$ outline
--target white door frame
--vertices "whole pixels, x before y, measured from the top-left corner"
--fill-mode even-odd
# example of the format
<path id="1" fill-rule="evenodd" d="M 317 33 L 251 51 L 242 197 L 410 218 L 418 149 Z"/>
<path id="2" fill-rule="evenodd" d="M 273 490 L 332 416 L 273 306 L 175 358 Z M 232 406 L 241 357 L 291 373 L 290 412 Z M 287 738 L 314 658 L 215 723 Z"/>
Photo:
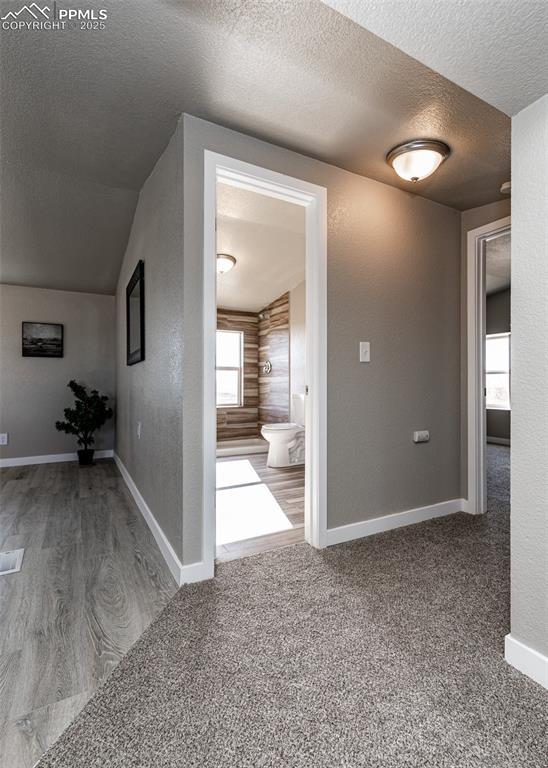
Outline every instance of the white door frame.
<path id="1" fill-rule="evenodd" d="M 485 309 L 486 305 L 485 266 L 485 247 L 487 242 L 510 231 L 511 217 L 506 217 L 470 231 L 467 235 L 467 416 L 467 459 L 468 489 L 466 505 L 466 511 L 473 514 L 483 514 L 486 510 L 487 496 L 485 458 L 486 430 L 485 385 L 485 340 L 486 326 Z"/>
<path id="2" fill-rule="evenodd" d="M 327 524 L 327 485 L 326 481 L 327 449 L 327 190 L 322 187 L 206 150 L 204 154 L 204 228 L 203 335 L 203 547 L 202 557 L 209 574 L 213 576 L 215 555 L 216 435 L 215 361 L 216 325 L 216 188 L 217 180 L 304 206 L 306 210 L 305 220 L 306 234 L 306 377 L 308 392 L 305 402 L 306 427 L 305 436 L 306 467 L 305 480 L 305 540 L 318 549 L 326 546 Z"/>

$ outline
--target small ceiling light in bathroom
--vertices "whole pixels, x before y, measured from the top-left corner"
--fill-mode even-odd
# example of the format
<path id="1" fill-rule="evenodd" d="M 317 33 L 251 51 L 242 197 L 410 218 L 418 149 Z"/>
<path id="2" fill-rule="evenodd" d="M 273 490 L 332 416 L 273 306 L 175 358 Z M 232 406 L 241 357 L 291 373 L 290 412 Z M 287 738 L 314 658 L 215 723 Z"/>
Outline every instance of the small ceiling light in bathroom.
<path id="1" fill-rule="evenodd" d="M 222 275 L 227 273 L 234 267 L 236 263 L 236 259 L 232 255 L 224 253 L 217 254 L 216 268 L 217 274 Z"/>
<path id="2" fill-rule="evenodd" d="M 418 139 L 396 146 L 389 151 L 386 157 L 387 162 L 402 179 L 415 183 L 431 175 L 450 154 L 450 147 L 443 142 L 429 139 Z"/>

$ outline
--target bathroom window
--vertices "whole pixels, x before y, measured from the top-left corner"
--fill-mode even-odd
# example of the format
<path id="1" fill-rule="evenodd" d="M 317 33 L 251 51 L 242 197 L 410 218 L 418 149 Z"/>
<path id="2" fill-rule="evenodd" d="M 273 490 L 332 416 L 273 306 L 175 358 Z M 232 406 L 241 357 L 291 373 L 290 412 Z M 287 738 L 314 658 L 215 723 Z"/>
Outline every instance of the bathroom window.
<path id="1" fill-rule="evenodd" d="M 510 333 L 487 335 L 486 340 L 486 407 L 489 409 L 510 410 Z"/>
<path id="2" fill-rule="evenodd" d="M 233 331 L 217 330 L 216 335 L 216 399 L 217 407 L 241 407 L 243 403 L 243 359 L 244 333 L 239 331 Z"/>

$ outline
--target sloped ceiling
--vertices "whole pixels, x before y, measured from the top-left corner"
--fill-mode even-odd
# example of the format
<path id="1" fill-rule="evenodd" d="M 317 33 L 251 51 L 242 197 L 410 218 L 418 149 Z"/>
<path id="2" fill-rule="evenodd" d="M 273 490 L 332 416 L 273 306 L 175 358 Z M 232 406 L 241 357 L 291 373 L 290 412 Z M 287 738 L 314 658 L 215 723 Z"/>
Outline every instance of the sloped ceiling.
<path id="1" fill-rule="evenodd" d="M 511 286 L 511 234 L 504 234 L 486 242 L 486 291 L 488 295 L 503 290 Z"/>
<path id="2" fill-rule="evenodd" d="M 500 184 L 509 177 L 510 120 L 506 116 L 319 1 L 206 0 L 185 2 L 178 0 L 106 0 L 100 4 L 109 12 L 105 30 L 2 31 L 0 64 L 2 68 L 2 216 L 0 281 L 86 291 L 113 292 L 138 192 L 167 143 L 181 112 L 188 112 L 461 209 L 497 200 Z M 414 188 L 398 179 L 383 159 L 390 146 L 416 136 L 440 137 L 452 145 L 452 156 L 434 176 Z M 2 13 L 20 6 L 10 1 L 2 5 Z"/>
<path id="3" fill-rule="evenodd" d="M 492 0 L 427 0 L 323 0 L 326 4 L 335 9 L 495 107 L 512 116 L 548 92 L 548 3 L 544 0 L 508 0 L 504 2 Z"/>
<path id="4" fill-rule="evenodd" d="M 305 279 L 305 208 L 299 205 L 219 182 L 217 186 L 217 251 L 232 254 L 238 260 L 232 270 L 217 278 L 217 306 L 223 308 L 257 312 L 300 283 Z"/>

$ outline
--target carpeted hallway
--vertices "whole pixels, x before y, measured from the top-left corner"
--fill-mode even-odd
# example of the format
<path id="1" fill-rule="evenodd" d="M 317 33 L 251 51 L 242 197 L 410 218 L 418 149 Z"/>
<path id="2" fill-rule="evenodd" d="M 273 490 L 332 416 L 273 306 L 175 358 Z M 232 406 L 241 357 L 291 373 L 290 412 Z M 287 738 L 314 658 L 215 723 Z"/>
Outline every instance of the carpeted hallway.
<path id="1" fill-rule="evenodd" d="M 318 552 L 303 544 L 220 565 L 216 580 L 180 590 L 40 764 L 41 768 L 320 768 L 546 768 L 548 700 L 545 690 L 504 663 L 502 641 L 509 628 L 509 564 L 508 501 L 503 490 L 489 496 L 489 513 L 481 519 L 459 514 Z M 508 449 L 492 446 L 498 472 L 507 472 Z"/>
<path id="2" fill-rule="evenodd" d="M 487 444 L 486 462 L 487 464 L 487 487 L 488 509 L 501 509 L 500 504 L 507 515 L 509 513 L 510 497 L 510 447 L 496 444 Z"/>

